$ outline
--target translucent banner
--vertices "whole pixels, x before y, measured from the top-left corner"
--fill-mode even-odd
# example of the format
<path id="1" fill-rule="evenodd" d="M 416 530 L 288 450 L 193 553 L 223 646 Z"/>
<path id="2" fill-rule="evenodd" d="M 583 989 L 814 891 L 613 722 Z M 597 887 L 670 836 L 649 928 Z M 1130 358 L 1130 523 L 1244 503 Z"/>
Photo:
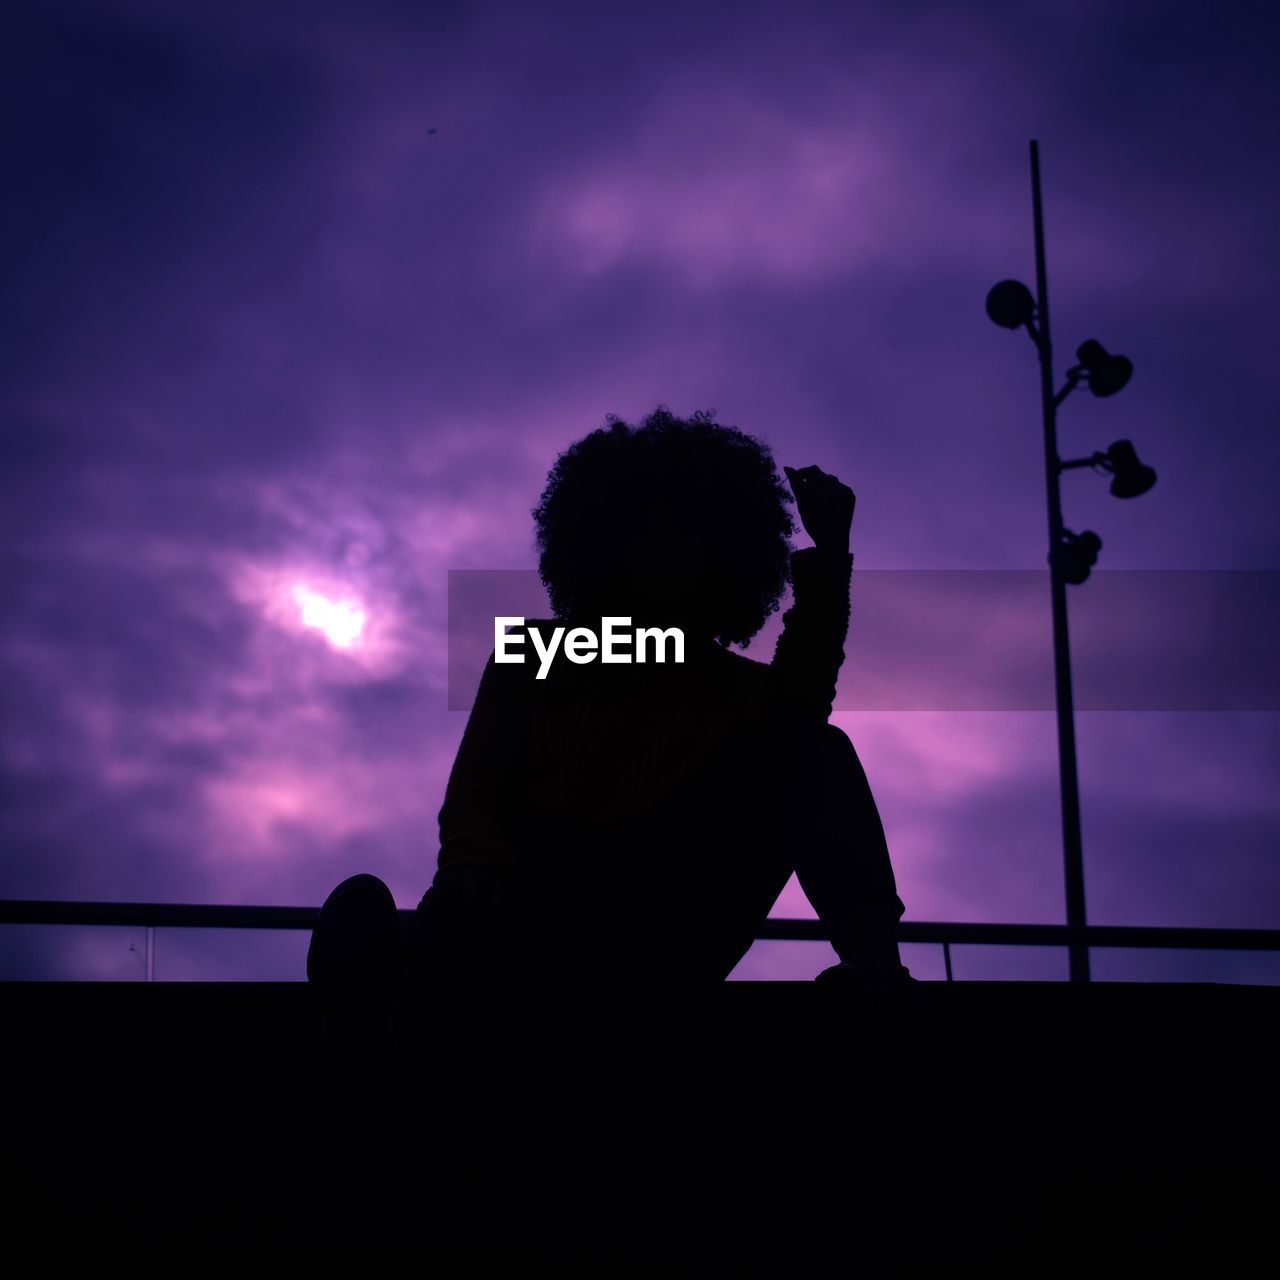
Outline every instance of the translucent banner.
<path id="1" fill-rule="evenodd" d="M 1243 570 L 1095 570 L 1085 583 L 1067 588 L 1074 703 L 1082 711 L 1280 711 L 1280 572 Z M 1049 576 L 1047 570 L 855 570 L 851 593 L 852 615 L 834 709 L 920 711 L 1042 711 L 1055 707 Z M 448 584 L 449 708 L 467 710 L 495 640 L 495 617 L 551 618 L 546 592 L 535 570 L 451 570 Z M 779 626 L 775 616 L 750 653 L 758 662 L 770 659 Z"/>

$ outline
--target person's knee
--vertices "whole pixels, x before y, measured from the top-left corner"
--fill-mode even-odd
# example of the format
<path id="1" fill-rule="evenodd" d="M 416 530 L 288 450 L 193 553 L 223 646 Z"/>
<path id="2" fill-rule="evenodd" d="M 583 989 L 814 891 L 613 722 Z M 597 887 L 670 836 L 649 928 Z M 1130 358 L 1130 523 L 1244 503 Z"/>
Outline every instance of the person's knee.
<path id="1" fill-rule="evenodd" d="M 344 880 L 331 892 L 321 908 L 311 935 L 306 964 L 308 980 L 323 985 L 355 981 L 374 983 L 395 981 L 402 961 L 402 925 L 391 890 L 380 878 L 361 872 Z"/>
<path id="2" fill-rule="evenodd" d="M 870 786 L 860 758 L 848 734 L 837 725 L 827 722 L 820 725 L 806 726 L 792 743 L 783 775 L 792 793 L 792 803 L 807 806 L 815 804 L 823 797 L 837 797 L 840 805 L 847 805 L 853 798 L 868 799 Z"/>
<path id="3" fill-rule="evenodd" d="M 837 725 L 827 721 L 820 724 L 808 724 L 797 729 L 792 744 L 792 758 L 800 758 L 811 764 L 820 762 L 856 759 L 856 752 L 847 733 Z"/>
<path id="4" fill-rule="evenodd" d="M 391 897 L 390 888 L 378 877 L 370 873 L 357 873 L 345 879 L 336 886 L 331 896 L 344 894 L 348 891 L 360 888 L 375 891 L 381 891 Z"/>
<path id="5" fill-rule="evenodd" d="M 378 877 L 367 873 L 358 873 L 343 880 L 330 892 L 320 910 L 319 920 L 379 918 L 388 918 L 394 915 L 396 908 L 394 897 L 388 885 Z"/>

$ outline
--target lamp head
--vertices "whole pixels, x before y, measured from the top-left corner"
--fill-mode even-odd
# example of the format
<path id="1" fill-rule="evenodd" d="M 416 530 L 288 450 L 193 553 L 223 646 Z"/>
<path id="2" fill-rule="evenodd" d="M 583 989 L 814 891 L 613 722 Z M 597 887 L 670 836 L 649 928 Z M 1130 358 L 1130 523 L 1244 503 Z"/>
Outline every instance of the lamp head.
<path id="1" fill-rule="evenodd" d="M 1087 374 L 1090 389 L 1095 396 L 1103 397 L 1114 394 L 1123 388 L 1130 380 L 1133 370 L 1132 362 L 1123 356 L 1109 354 L 1097 340 L 1086 340 L 1077 350 L 1077 359 Z"/>
<path id="2" fill-rule="evenodd" d="M 1103 466 L 1113 477 L 1110 490 L 1113 496 L 1125 498 L 1139 496 L 1152 488 L 1157 478 L 1155 471 L 1140 461 L 1132 444 L 1127 439 L 1112 443 L 1106 452 Z"/>
<path id="3" fill-rule="evenodd" d="M 1035 307 L 1034 300 L 1028 288 L 1019 281 L 1008 279 L 999 282 L 990 289 L 986 301 L 986 310 L 990 319 L 999 326 L 1016 330 L 1033 319 Z"/>
<path id="4" fill-rule="evenodd" d="M 1087 530 L 1077 534 L 1064 529 L 1061 542 L 1055 550 L 1054 559 L 1057 569 L 1068 584 L 1079 585 L 1087 579 L 1102 547 L 1102 541 L 1096 533 Z"/>

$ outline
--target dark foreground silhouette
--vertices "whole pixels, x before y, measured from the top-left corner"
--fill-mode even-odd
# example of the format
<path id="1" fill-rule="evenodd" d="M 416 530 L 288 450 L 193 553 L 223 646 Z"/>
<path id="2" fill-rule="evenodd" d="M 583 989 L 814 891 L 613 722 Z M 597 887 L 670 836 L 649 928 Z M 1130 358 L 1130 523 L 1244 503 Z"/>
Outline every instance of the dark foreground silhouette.
<path id="1" fill-rule="evenodd" d="M 358 1088 L 316 1060 L 314 993 L 300 982 L 0 982 L 10 1104 L 5 1119 L 9 1250 L 43 1251 L 74 1234 L 121 1253 L 179 1258 L 212 1248 L 312 1250 L 398 1248 L 420 1260 L 555 1261 L 689 1263 L 680 1270 L 717 1275 L 716 1262 L 782 1276 L 898 1275 L 1248 1276 L 1273 1248 L 1280 988 L 1216 983 L 918 982 L 881 1026 L 816 982 L 731 982 L 544 994 L 520 1016 L 428 1036 L 430 1050 Z"/>
<path id="2" fill-rule="evenodd" d="M 394 1038 L 397 1019 L 421 1016 L 444 993 L 471 997 L 594 979 L 722 982 L 742 958 L 793 871 L 827 929 L 840 962 L 819 978 L 881 993 L 913 981 L 900 959 L 895 933 L 902 912 L 881 820 L 865 773 L 849 737 L 829 721 L 850 618 L 852 490 L 815 466 L 786 470 L 811 548 L 791 551 L 791 500 L 766 445 L 701 413 L 683 421 L 661 407 L 636 428 L 614 418 L 559 457 L 535 512 L 542 577 L 557 617 L 529 620 L 522 629 L 525 663 L 487 662 L 441 806 L 438 870 L 404 935 L 387 885 L 368 873 L 345 879 L 325 902 L 308 955 L 308 977 L 320 995 L 330 1041 Z M 684 633 L 684 659 L 621 663 L 554 661 L 542 672 L 528 631 L 583 626 L 600 636 L 606 616 Z M 737 654 L 775 610 L 790 579 L 794 596 L 770 664 Z"/>

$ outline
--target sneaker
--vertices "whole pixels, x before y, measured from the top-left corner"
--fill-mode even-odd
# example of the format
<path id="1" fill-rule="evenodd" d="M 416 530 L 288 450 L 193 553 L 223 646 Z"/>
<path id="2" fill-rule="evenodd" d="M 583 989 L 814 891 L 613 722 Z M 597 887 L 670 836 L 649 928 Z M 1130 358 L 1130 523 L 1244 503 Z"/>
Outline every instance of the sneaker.
<path id="1" fill-rule="evenodd" d="M 385 883 L 371 874 L 358 874 L 340 883 L 325 901 L 312 934 L 306 965 L 308 980 L 316 994 L 322 1011 L 321 1052 L 324 1059 L 336 1062 L 389 1061 L 398 1047 L 397 1021 L 405 966 L 402 931 L 394 899 Z"/>
<path id="2" fill-rule="evenodd" d="M 908 987 L 919 982 L 904 965 L 882 968 L 843 961 L 820 972 L 813 981 L 826 987 L 868 991 L 886 992 Z"/>

